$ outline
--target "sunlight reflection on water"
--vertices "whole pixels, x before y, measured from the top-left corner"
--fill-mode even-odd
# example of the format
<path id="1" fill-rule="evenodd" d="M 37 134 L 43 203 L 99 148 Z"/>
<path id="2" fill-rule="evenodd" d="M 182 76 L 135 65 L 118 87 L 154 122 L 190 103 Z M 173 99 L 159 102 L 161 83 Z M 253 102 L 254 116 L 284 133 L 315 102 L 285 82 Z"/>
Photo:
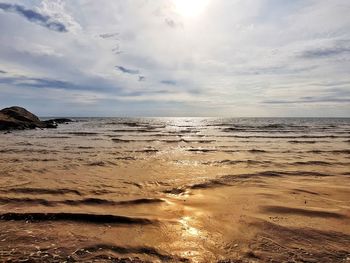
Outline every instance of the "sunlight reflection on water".
<path id="1" fill-rule="evenodd" d="M 183 228 L 186 232 L 188 235 L 193 236 L 198 236 L 200 235 L 200 231 L 198 229 L 191 226 L 190 227 L 191 217 L 187 216 L 183 216 L 179 221 Z"/>

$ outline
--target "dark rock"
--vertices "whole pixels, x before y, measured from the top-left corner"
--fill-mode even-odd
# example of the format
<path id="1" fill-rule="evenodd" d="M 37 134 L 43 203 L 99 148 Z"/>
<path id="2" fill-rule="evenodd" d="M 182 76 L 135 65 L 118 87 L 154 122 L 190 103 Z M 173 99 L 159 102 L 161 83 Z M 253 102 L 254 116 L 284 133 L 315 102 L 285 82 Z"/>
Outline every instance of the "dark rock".
<path id="1" fill-rule="evenodd" d="M 73 122 L 73 120 L 66 118 L 55 118 L 57 119 L 52 119 L 52 121 L 54 121 L 59 124 Z"/>
<path id="2" fill-rule="evenodd" d="M 57 126 L 56 122 L 49 123 L 40 121 L 38 117 L 25 109 L 17 106 L 6 108 L 0 110 L 0 130 L 21 130 L 25 129 L 46 128 L 56 128 Z"/>
<path id="3" fill-rule="evenodd" d="M 53 125 L 60 124 L 64 124 L 62 123 L 66 124 L 70 122 L 73 122 L 73 120 L 66 118 L 54 118 L 56 119 L 52 119 L 44 121 L 44 123 L 50 124 Z"/>
<path id="4" fill-rule="evenodd" d="M 57 124 L 54 122 L 46 121 L 41 122 L 45 124 L 45 128 L 57 128 Z"/>
<path id="5" fill-rule="evenodd" d="M 40 119 L 36 116 L 25 109 L 20 107 L 14 106 L 15 107 L 5 108 L 0 111 L 0 112 L 6 115 L 11 118 L 16 119 L 14 120 L 20 121 L 34 123 L 40 122 Z"/>

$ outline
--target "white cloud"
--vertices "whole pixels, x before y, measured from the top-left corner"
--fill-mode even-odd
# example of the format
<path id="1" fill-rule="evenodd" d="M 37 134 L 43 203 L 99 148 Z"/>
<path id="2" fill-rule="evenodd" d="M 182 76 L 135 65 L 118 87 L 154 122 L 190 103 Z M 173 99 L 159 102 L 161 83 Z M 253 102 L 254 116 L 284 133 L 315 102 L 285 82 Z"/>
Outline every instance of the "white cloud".
<path id="1" fill-rule="evenodd" d="M 72 111 L 81 111 L 88 101 L 109 115 L 108 108 L 102 107 L 108 101 L 127 101 L 131 105 L 123 104 L 123 112 L 143 113 L 146 105 L 148 114 L 157 115 L 157 109 L 162 103 L 163 115 L 174 113 L 174 103 L 179 107 L 183 107 L 182 115 L 195 112 L 204 115 L 228 115 L 241 116 L 293 114 L 304 109 L 305 114 L 321 116 L 324 112 L 321 107 L 326 102 L 330 114 L 349 116 L 350 107 L 335 97 L 349 98 L 350 94 L 343 91 L 349 89 L 350 78 L 346 69 L 350 67 L 350 31 L 349 2 L 345 0 L 325 1 L 305 0 L 228 0 L 208 1 L 206 8 L 193 17 L 177 13 L 176 6 L 167 0 L 111 1 L 65 0 L 45 1 L 6 1 L 23 6 L 64 25 L 68 32 L 57 32 L 29 21 L 18 15 L 0 10 L 0 70 L 8 71 L 7 77 L 24 75 L 28 78 L 40 78 L 48 80 L 58 80 L 73 84 L 71 90 L 50 86 L 44 91 L 57 105 L 74 102 Z M 318 108 L 304 103 L 277 103 L 288 101 L 298 102 L 303 97 L 321 98 Z M 10 94 L 14 84 L 0 83 L 1 88 Z M 140 74 L 130 74 L 116 70 L 117 65 Z M 30 89 L 33 95 L 29 102 L 34 103 L 38 89 Z M 0 105 L 5 106 L 7 102 L 0 97 Z M 27 89 L 17 84 L 16 89 L 22 90 Z M 334 79 L 346 84 L 334 83 Z M 16 102 L 14 93 L 12 101 Z M 265 102 L 272 101 L 273 105 Z"/>

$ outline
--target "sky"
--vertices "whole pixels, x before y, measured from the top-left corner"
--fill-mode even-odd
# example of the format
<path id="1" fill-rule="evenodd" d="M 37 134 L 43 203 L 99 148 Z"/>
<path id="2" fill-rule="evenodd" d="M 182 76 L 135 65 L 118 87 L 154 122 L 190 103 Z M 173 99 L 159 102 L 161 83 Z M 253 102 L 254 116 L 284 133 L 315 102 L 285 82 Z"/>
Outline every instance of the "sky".
<path id="1" fill-rule="evenodd" d="M 10 0 L 0 0 L 0 108 L 15 105 L 22 106 L 40 116 L 204 116 L 249 117 L 350 117 L 350 0 L 118 0 Z"/>

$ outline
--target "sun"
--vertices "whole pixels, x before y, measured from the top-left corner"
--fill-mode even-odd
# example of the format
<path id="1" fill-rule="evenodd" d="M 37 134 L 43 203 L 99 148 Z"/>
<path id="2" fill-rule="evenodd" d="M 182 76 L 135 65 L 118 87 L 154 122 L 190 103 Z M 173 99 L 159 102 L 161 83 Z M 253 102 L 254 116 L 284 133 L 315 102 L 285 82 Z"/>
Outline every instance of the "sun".
<path id="1" fill-rule="evenodd" d="M 185 17 L 195 17 L 199 15 L 204 11 L 208 4 L 209 0 L 173 0 L 176 12 L 181 15 Z"/>

